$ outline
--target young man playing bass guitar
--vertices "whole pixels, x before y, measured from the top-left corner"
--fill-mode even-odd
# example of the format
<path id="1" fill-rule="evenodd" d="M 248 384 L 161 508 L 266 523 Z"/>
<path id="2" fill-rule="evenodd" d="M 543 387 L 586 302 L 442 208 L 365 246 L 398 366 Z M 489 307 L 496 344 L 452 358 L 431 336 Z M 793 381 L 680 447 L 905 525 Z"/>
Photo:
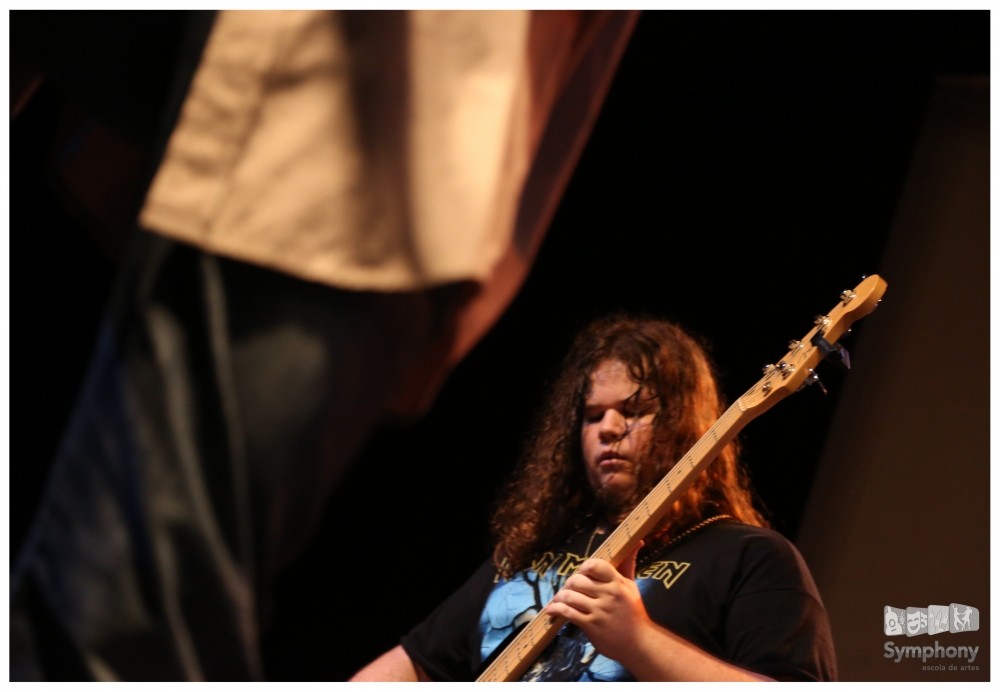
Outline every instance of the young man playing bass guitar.
<path id="1" fill-rule="evenodd" d="M 594 552 L 719 418 L 725 408 L 709 358 L 696 339 L 670 322 L 616 315 L 594 322 L 577 337 L 562 367 L 522 461 L 500 501 L 491 523 L 496 543 L 492 559 L 393 648 L 359 671 L 352 680 L 475 680 L 497 655 L 514 658 L 510 679 L 560 681 L 835 680 L 837 667 L 827 613 L 808 569 L 796 547 L 769 526 L 756 507 L 734 443 L 730 441 L 617 566 Z M 559 633 L 537 653 L 521 654 L 509 645 L 521 626 L 537 617 L 552 619 Z"/>

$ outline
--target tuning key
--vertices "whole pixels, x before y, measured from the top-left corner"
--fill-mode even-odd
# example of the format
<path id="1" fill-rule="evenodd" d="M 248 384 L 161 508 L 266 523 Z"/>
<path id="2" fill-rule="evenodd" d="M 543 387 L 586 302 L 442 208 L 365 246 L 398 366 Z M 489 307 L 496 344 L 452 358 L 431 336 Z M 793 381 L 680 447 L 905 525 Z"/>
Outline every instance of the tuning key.
<path id="1" fill-rule="evenodd" d="M 778 371 L 781 373 L 783 379 L 787 379 L 791 374 L 795 372 L 795 368 L 794 364 L 789 363 L 785 361 L 781 361 L 777 366 Z"/>
<path id="2" fill-rule="evenodd" d="M 827 390 L 821 381 L 817 372 L 811 370 L 809 375 L 804 381 L 802 387 L 805 387 L 814 384 L 818 386 L 824 395 L 828 394 Z"/>

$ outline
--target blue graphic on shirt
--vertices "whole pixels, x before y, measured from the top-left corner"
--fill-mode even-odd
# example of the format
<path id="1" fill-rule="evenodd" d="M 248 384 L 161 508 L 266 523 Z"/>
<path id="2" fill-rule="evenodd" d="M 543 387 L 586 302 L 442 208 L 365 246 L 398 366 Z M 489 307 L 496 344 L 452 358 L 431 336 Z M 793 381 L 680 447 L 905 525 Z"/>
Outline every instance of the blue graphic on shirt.
<path id="1" fill-rule="evenodd" d="M 498 579 L 484 607 L 479 624 L 482 660 L 488 658 L 511 634 L 536 616 L 564 584 L 567 578 L 584 559 L 572 553 L 553 554 L 548 553 L 528 570 L 518 573 L 509 579 Z M 582 631 L 568 623 L 560 631 L 556 638 L 522 677 L 522 681 L 629 681 L 633 679 L 627 670 L 616 661 L 598 653 Z M 655 579 L 637 579 L 641 595 L 652 585 L 656 584 Z"/>

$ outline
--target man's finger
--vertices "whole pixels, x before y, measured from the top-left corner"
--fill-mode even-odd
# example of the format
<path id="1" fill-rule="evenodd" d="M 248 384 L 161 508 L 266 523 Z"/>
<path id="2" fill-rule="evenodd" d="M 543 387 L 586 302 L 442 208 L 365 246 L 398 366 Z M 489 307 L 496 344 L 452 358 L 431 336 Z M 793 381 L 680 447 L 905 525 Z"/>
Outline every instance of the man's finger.
<path id="1" fill-rule="evenodd" d="M 644 541 L 640 540 L 633 551 L 629 554 L 619 566 L 618 571 L 625 577 L 630 580 L 634 580 L 635 578 L 636 562 L 638 553 L 644 544 Z"/>

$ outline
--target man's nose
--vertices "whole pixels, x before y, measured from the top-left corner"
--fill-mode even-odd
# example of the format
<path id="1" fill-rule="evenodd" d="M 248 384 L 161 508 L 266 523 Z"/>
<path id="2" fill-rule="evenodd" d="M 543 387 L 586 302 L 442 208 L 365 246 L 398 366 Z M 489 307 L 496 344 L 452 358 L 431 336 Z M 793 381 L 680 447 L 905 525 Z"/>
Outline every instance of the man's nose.
<path id="1" fill-rule="evenodd" d="M 599 430 L 599 435 L 602 442 L 612 442 L 622 438 L 627 434 L 627 422 L 624 417 L 617 411 L 613 409 L 609 409 L 604 413 Z"/>

